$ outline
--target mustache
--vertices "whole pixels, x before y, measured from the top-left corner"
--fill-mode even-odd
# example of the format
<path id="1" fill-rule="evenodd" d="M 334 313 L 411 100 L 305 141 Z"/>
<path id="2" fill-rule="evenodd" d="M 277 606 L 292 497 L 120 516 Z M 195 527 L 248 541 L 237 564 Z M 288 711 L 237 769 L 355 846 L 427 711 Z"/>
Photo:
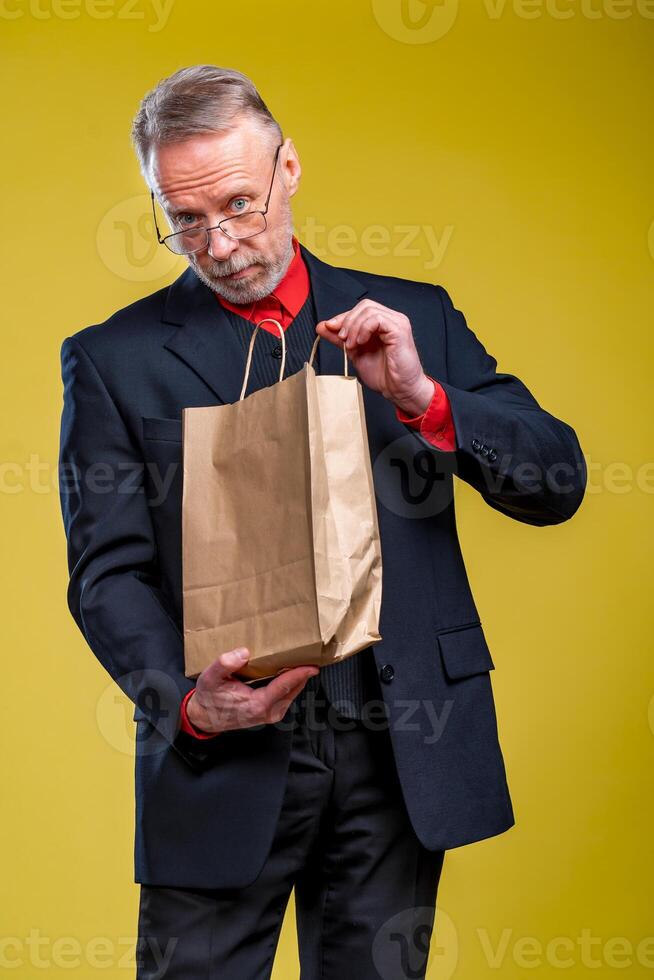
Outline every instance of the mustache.
<path id="1" fill-rule="evenodd" d="M 240 271 L 255 263 L 261 266 L 265 269 L 270 266 L 270 262 L 264 257 L 256 253 L 246 256 L 239 256 L 223 262 L 211 261 L 205 268 L 205 273 L 213 278 L 217 278 L 232 274 Z"/>

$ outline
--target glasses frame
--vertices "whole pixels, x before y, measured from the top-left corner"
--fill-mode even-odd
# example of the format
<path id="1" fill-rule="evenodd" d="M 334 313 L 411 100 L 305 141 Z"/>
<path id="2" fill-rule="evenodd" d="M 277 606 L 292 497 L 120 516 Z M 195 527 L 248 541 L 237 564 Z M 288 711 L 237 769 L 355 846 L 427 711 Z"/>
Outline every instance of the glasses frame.
<path id="1" fill-rule="evenodd" d="M 154 223 L 158 243 L 166 246 L 173 254 L 180 255 L 194 254 L 202 250 L 210 244 L 209 232 L 219 230 L 229 238 L 237 241 L 249 239 L 263 233 L 267 228 L 267 220 L 266 216 L 269 208 L 269 203 L 272 192 L 276 167 L 280 149 L 284 143 L 277 145 L 273 166 L 270 185 L 263 209 L 244 212 L 221 220 L 217 225 L 206 228 L 200 226 L 188 231 L 204 231 L 206 235 L 206 242 L 197 248 L 186 252 L 176 252 L 167 244 L 170 239 L 187 232 L 174 232 L 162 237 L 158 226 L 155 207 L 155 195 L 151 189 L 151 200 Z M 261 230 L 250 235 L 237 237 L 230 235 L 223 226 L 231 221 L 237 221 L 245 215 L 250 216 L 254 214 L 262 214 L 264 221 L 264 226 Z"/>

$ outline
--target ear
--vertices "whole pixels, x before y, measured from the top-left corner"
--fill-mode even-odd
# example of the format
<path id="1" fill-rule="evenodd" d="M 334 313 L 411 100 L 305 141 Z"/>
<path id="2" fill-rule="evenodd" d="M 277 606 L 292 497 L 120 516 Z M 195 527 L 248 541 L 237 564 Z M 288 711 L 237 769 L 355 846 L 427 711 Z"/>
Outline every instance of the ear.
<path id="1" fill-rule="evenodd" d="M 302 171 L 298 155 L 292 139 L 289 136 L 284 142 L 280 151 L 280 167 L 285 186 L 289 197 L 294 195 L 298 188 Z"/>

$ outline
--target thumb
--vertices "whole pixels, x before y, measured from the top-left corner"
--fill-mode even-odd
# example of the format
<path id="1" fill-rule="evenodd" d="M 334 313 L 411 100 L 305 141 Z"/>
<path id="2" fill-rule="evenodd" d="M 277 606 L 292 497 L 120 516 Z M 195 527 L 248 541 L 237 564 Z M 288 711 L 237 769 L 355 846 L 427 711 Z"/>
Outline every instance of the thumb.
<path id="1" fill-rule="evenodd" d="M 221 654 L 205 671 L 206 679 L 214 683 L 218 682 L 229 677 L 235 672 L 241 669 L 248 662 L 250 654 L 248 649 L 243 647 L 239 647 Z"/>

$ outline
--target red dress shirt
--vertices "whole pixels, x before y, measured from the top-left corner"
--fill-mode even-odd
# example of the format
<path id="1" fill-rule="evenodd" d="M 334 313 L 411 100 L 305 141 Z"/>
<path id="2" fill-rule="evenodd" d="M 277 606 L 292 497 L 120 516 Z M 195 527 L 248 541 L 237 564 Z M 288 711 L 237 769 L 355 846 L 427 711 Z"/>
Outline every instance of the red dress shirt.
<path id="1" fill-rule="evenodd" d="M 284 277 L 269 296 L 249 304 L 233 304 L 216 294 L 216 298 L 224 306 L 256 324 L 265 318 L 274 318 L 280 322 L 285 331 L 304 304 L 310 292 L 310 280 L 307 268 L 300 251 L 297 238 L 292 236 L 294 254 Z M 448 398 L 442 386 L 434 379 L 429 376 L 434 385 L 434 391 L 430 404 L 422 415 L 409 417 L 396 407 L 395 411 L 398 420 L 417 430 L 429 442 L 442 451 L 451 452 L 456 449 L 455 431 Z M 187 717 L 186 704 L 195 691 L 194 687 L 184 697 L 180 710 L 181 730 L 198 738 L 214 738 L 218 733 L 203 732 L 193 726 Z M 262 328 L 276 336 L 280 333 L 272 322 L 261 323 Z"/>

